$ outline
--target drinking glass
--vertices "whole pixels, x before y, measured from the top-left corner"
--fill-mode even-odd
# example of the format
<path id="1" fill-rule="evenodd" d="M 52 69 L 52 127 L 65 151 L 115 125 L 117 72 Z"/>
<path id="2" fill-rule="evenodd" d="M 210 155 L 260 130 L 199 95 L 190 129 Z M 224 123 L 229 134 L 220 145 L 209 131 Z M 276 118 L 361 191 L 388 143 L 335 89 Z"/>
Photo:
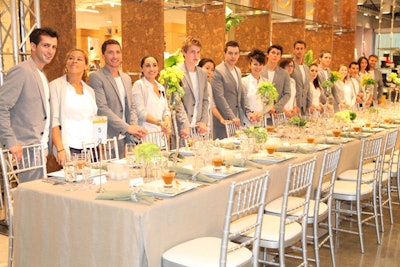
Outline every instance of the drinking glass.
<path id="1" fill-rule="evenodd" d="M 85 162 L 82 169 L 82 176 L 84 184 L 83 183 L 83 188 L 86 189 L 90 189 L 90 185 L 88 185 L 88 180 L 92 173 L 92 164 L 90 156 L 90 153 L 86 153 L 85 156 Z"/>
<path id="2" fill-rule="evenodd" d="M 221 171 L 222 167 L 223 160 L 223 154 L 222 149 L 218 148 L 214 148 L 212 152 L 212 161 L 213 169 L 216 173 L 217 172 Z"/>
<path id="3" fill-rule="evenodd" d="M 129 143 L 125 144 L 125 154 L 126 162 L 130 169 L 134 168 L 135 166 L 135 149 L 136 145 L 133 143 Z"/>
<path id="4" fill-rule="evenodd" d="M 73 161 L 69 161 L 64 164 L 64 170 L 66 185 L 66 190 L 69 191 L 75 191 L 76 189 L 76 188 L 73 184 L 77 179 L 77 167 L 75 162 Z"/>
<path id="5" fill-rule="evenodd" d="M 86 159 L 84 152 L 83 151 L 80 153 L 75 153 L 73 156 L 73 161 L 75 162 L 77 169 L 77 175 L 82 175 L 83 166 L 85 165 Z"/>
<path id="6" fill-rule="evenodd" d="M 269 155 L 273 155 L 275 151 L 277 146 L 276 143 L 269 143 L 267 142 L 265 146 L 265 148 L 267 152 Z"/>
<path id="7" fill-rule="evenodd" d="M 164 188 L 171 188 L 173 187 L 173 183 L 176 173 L 175 171 L 171 170 L 168 168 L 164 168 L 161 175 L 162 179 L 164 182 Z"/>

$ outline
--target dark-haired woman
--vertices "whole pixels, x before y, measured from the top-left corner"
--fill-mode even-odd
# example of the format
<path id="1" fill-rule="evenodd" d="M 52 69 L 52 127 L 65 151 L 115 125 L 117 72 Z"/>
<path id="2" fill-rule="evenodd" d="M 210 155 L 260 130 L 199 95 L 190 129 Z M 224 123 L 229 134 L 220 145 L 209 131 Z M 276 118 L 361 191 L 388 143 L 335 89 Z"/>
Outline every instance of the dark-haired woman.
<path id="1" fill-rule="evenodd" d="M 146 56 L 142 58 L 140 65 L 142 73 L 141 79 L 136 81 L 133 86 L 132 91 L 133 96 L 132 101 L 133 105 L 135 106 L 138 117 L 138 124 L 148 130 L 148 132 L 154 132 L 162 130 L 165 134 L 169 135 L 171 130 L 170 109 L 169 111 L 165 89 L 156 79 L 159 73 L 158 61 L 153 56 Z"/>

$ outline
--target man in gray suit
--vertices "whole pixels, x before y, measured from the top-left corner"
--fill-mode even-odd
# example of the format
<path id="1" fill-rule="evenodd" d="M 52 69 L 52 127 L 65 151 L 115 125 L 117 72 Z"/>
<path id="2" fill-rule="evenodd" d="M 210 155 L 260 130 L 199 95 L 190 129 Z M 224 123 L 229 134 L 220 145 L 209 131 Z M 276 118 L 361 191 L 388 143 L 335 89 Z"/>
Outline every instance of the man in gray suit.
<path id="1" fill-rule="evenodd" d="M 107 134 L 109 138 L 116 136 L 118 140 L 119 155 L 124 156 L 124 144 L 130 141 L 130 134 L 137 139 L 143 138 L 147 133 L 146 129 L 137 125 L 138 121 L 136 112 L 136 108 L 132 104 L 132 83 L 130 78 L 126 73 L 119 72 L 119 68 L 122 62 L 121 46 L 117 40 L 109 39 L 102 44 L 102 57 L 105 62 L 105 66 L 96 72 L 92 73 L 89 78 L 89 85 L 94 89 L 98 108 L 98 115 L 106 116 L 108 125 L 107 130 Z"/>
<path id="2" fill-rule="evenodd" d="M 319 59 L 318 72 L 318 80 L 321 85 L 325 80 L 329 79 L 331 75 L 330 72 L 331 71 L 329 67 L 332 59 L 331 52 L 327 50 L 322 50 L 320 53 Z"/>
<path id="3" fill-rule="evenodd" d="M 225 44 L 224 53 L 224 61 L 216 67 L 214 74 L 211 80 L 211 84 L 213 91 L 215 104 L 223 118 L 233 121 L 238 128 L 243 120 L 244 116 L 247 116 L 250 122 L 257 122 L 257 115 L 252 112 L 249 107 L 247 97 L 244 92 L 241 80 L 242 76 L 240 69 L 235 66 L 239 58 L 240 53 L 239 44 L 235 41 L 229 41 Z M 227 137 L 225 127 L 214 115 L 213 119 L 214 133 L 214 138 L 222 139 Z"/>
<path id="4" fill-rule="evenodd" d="M 306 51 L 306 43 L 302 40 L 297 40 L 294 44 L 294 70 L 291 76 L 296 82 L 296 104 L 300 109 L 301 115 L 305 115 L 307 111 L 307 106 L 309 106 L 307 103 L 310 84 L 309 83 L 309 68 L 304 62 L 304 55 Z"/>
<path id="5" fill-rule="evenodd" d="M 381 71 L 376 68 L 376 67 L 378 60 L 378 56 L 374 55 L 370 55 L 368 58 L 369 66 L 369 73 L 371 76 L 375 81 L 375 89 L 373 93 L 373 101 L 377 101 L 378 104 L 381 104 L 382 100 L 381 100 L 383 93 L 383 88 L 384 84 L 383 83 L 383 79 Z M 371 103 L 368 104 L 371 105 Z"/>
<path id="6" fill-rule="evenodd" d="M 207 73 L 201 68 L 196 65 L 200 58 L 201 42 L 197 39 L 189 36 L 183 43 L 181 50 L 185 59 L 184 63 L 179 66 L 180 69 L 184 71 L 184 77 L 182 81 L 185 94 L 183 98 L 183 104 L 191 127 L 196 127 L 199 134 L 204 134 L 208 133 L 207 125 L 209 111 L 208 86 Z"/>
<path id="7" fill-rule="evenodd" d="M 10 69 L 0 90 L 0 141 L 3 147 L 9 149 L 18 160 L 21 160 L 22 154 L 22 146 L 43 143 L 46 150 L 48 149 L 50 122 L 50 118 L 49 87 L 47 79 L 43 71 L 44 66 L 50 63 L 54 57 L 57 49 L 58 36 L 56 32 L 49 28 L 40 28 L 33 31 L 30 36 L 31 54 L 31 58 L 17 65 Z M 20 182 L 24 182 L 37 179 L 43 178 L 43 174 L 41 170 L 36 171 L 32 171 L 19 175 Z"/>

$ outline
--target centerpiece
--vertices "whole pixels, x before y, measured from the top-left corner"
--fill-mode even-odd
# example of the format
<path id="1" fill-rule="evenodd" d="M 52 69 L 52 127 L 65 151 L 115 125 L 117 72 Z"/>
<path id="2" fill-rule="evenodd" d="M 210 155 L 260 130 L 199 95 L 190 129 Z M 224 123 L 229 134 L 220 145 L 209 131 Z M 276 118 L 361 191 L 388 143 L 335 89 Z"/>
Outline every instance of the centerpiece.
<path id="1" fill-rule="evenodd" d="M 177 125 L 176 110 L 179 104 L 180 104 L 185 92 L 181 85 L 181 80 L 183 79 L 184 73 L 183 71 L 178 69 L 176 65 L 164 69 L 160 73 L 159 82 L 166 87 L 166 94 L 168 101 L 169 107 L 171 111 L 173 125 L 175 134 L 176 146 L 175 154 L 173 160 L 174 165 L 176 165 L 179 152 L 179 148 L 180 144 L 178 128 Z"/>
<path id="2" fill-rule="evenodd" d="M 355 120 L 357 116 L 356 113 L 349 110 L 344 110 L 337 112 L 334 116 L 334 120 L 338 122 L 350 122 Z"/>
<path id="3" fill-rule="evenodd" d="M 366 94 L 370 94 L 373 90 L 374 89 L 375 81 L 369 74 L 367 74 L 363 76 L 361 80 L 361 85 L 365 87 L 365 92 Z"/>
<path id="4" fill-rule="evenodd" d="M 149 177 L 150 173 L 150 168 L 151 164 L 155 157 L 159 157 L 160 155 L 160 147 L 154 143 L 146 142 L 136 146 L 135 151 L 135 157 L 138 163 L 142 165 L 144 169 L 145 173 L 144 174 L 145 177 Z"/>
<path id="5" fill-rule="evenodd" d="M 307 121 L 304 119 L 300 117 L 296 116 L 293 117 L 289 119 L 289 124 L 294 126 L 303 127 L 306 125 Z"/>
<path id="6" fill-rule="evenodd" d="M 325 90 L 325 94 L 327 98 L 330 98 L 332 94 L 332 88 L 335 82 L 342 79 L 341 75 L 339 72 L 335 71 L 330 71 L 330 77 L 326 80 L 324 82 L 323 81 L 321 85 Z"/>
<path id="7" fill-rule="evenodd" d="M 251 126 L 244 129 L 244 133 L 246 134 L 248 138 L 254 138 L 254 147 L 252 148 L 253 152 L 257 152 L 260 149 L 261 145 L 265 144 L 266 143 L 268 139 L 268 135 L 267 131 L 264 127 L 258 126 Z"/>
<path id="8" fill-rule="evenodd" d="M 269 82 L 261 82 L 258 87 L 257 89 L 257 93 L 260 97 L 262 101 L 263 105 L 263 116 L 268 113 L 268 111 L 272 108 L 274 104 L 278 99 L 278 94 L 276 89 L 273 83 L 268 81 Z"/>

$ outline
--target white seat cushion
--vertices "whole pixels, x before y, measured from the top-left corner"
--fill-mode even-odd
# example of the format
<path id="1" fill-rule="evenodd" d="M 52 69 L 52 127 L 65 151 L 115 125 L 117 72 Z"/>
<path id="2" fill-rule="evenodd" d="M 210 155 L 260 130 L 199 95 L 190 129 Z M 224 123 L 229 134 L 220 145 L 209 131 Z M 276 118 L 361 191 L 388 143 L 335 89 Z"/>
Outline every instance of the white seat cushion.
<path id="1" fill-rule="evenodd" d="M 351 181 L 355 181 L 357 180 L 358 170 L 356 169 L 351 169 L 343 172 L 338 175 L 338 179 L 341 180 Z M 364 169 L 364 171 L 371 171 L 362 175 L 362 181 L 366 182 L 373 181 L 374 174 L 373 169 L 369 168 L 368 169 Z"/>
<path id="2" fill-rule="evenodd" d="M 162 266 L 166 267 L 173 266 L 208 267 L 219 267 L 220 259 L 221 239 L 216 237 L 201 237 L 177 245 L 166 251 L 162 256 Z M 241 248 L 238 250 L 228 253 L 226 266 L 240 266 L 248 262 L 251 262 L 252 256 L 252 252 L 246 248 Z M 228 247 L 234 245 L 230 241 L 230 245 L 228 243 Z"/>
<path id="3" fill-rule="evenodd" d="M 278 242 L 279 238 L 280 222 L 280 216 L 271 215 L 267 214 L 264 214 L 262 225 L 261 240 L 272 242 Z M 285 241 L 292 240 L 300 240 L 301 236 L 302 228 L 300 224 L 296 222 L 293 222 L 286 225 L 285 230 Z M 250 222 L 254 222 L 256 214 L 254 214 L 242 218 L 231 223 L 231 231 L 234 232 L 239 229 L 243 229 L 243 225 L 248 225 Z M 253 237 L 254 235 L 254 231 L 245 234 L 248 236 Z"/>
<path id="4" fill-rule="evenodd" d="M 267 204 L 265 207 L 265 211 L 268 213 L 276 214 L 280 214 L 281 213 L 282 205 L 282 197 L 280 197 Z M 295 208 L 300 205 L 304 200 L 303 198 L 295 197 L 290 197 L 292 196 L 288 197 L 288 210 L 294 209 Z M 309 204 L 308 217 L 309 218 L 314 218 L 315 201 L 314 200 L 310 200 Z M 320 216 L 324 214 L 328 211 L 328 206 L 324 203 L 320 203 L 319 208 L 319 213 L 318 215 Z M 303 215 L 302 214 L 302 208 L 298 208 L 288 213 L 288 215 L 297 216 Z"/>
<path id="5" fill-rule="evenodd" d="M 334 184 L 334 188 L 333 193 L 335 195 L 339 194 L 340 195 L 351 195 L 355 197 L 356 193 L 357 183 L 349 181 L 346 181 L 336 180 Z M 373 189 L 371 185 L 367 184 L 361 184 L 360 189 L 361 196 L 362 195 L 364 195 L 369 194 L 373 192 Z"/>

